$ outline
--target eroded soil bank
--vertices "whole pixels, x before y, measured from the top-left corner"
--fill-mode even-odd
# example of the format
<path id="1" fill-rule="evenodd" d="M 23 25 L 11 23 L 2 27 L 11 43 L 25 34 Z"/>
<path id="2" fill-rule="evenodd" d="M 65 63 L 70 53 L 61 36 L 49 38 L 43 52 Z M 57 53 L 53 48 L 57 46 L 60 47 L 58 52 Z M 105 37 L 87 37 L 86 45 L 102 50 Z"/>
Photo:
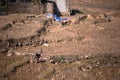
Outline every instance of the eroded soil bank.
<path id="1" fill-rule="evenodd" d="M 57 56 L 50 56 L 50 59 L 44 62 L 34 63 L 30 63 L 27 58 L 29 57 L 27 56 L 19 56 L 6 57 L 2 56 L 1 60 L 0 58 L 0 63 L 1 67 L 0 68 L 3 70 L 0 70 L 1 72 L 0 77 L 1 75 L 1 80 L 21 80 L 34 80 L 32 79 L 39 80 L 69 80 L 67 79 L 72 80 L 102 80 L 100 79 L 107 80 L 119 80 L 120 78 L 119 73 L 120 75 L 120 55 L 116 54 L 117 55 L 106 54 L 108 55 L 73 55 L 63 56 L 65 55 Z"/>

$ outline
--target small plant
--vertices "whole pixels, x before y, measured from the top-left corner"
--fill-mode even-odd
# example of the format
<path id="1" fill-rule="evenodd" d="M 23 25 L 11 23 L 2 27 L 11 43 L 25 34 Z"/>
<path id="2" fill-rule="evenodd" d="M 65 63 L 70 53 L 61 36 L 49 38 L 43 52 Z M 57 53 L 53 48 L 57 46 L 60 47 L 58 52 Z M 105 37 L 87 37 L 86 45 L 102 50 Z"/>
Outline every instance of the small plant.
<path id="1" fill-rule="evenodd" d="M 0 6 L 0 11 L 6 11 L 7 10 L 7 6 Z"/>
<path id="2" fill-rule="evenodd" d="M 65 61 L 65 60 L 64 56 L 52 56 L 50 59 L 54 61 L 54 64 L 56 62 L 60 63 Z"/>

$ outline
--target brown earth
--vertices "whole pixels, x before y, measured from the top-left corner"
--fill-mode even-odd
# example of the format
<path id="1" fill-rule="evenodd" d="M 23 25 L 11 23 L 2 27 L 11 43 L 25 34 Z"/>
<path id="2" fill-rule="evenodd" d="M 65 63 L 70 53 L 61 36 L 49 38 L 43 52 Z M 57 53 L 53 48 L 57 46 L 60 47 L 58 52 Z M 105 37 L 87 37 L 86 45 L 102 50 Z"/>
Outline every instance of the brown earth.
<path id="1" fill-rule="evenodd" d="M 71 1 L 71 10 L 73 11 L 73 15 L 71 17 L 67 17 L 71 21 L 62 26 L 61 24 L 56 22 L 52 22 L 49 20 L 45 19 L 45 15 L 27 14 L 26 13 L 20 14 L 11 14 L 3 16 L 0 16 L 0 72 L 0 80 L 119 80 L 120 78 L 120 30 L 120 9 L 119 0 L 91 0 L 87 1 L 81 0 L 74 0 L 76 1 Z M 27 54 L 34 54 L 39 51 L 43 50 L 43 56 L 42 57 L 43 61 L 40 61 L 38 64 L 34 63 L 30 63 L 31 61 L 31 57 Z M 12 53 L 13 56 L 8 56 Z"/>

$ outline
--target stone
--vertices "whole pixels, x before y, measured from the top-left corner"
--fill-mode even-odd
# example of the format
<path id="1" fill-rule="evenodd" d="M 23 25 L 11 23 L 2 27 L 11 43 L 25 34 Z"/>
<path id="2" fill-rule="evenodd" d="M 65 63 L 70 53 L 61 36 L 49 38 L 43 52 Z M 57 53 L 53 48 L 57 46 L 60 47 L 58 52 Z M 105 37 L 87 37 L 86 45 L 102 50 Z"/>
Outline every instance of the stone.
<path id="1" fill-rule="evenodd" d="M 76 19 L 71 19 L 71 24 L 75 24 L 76 23 Z"/>
<path id="2" fill-rule="evenodd" d="M 108 16 L 104 13 L 97 15 L 96 19 L 102 19 Z"/>
<path id="3" fill-rule="evenodd" d="M 12 49 L 8 51 L 7 56 L 13 56 L 14 55 L 14 51 Z"/>
<path id="4" fill-rule="evenodd" d="M 16 45 L 16 47 L 22 47 L 24 45 L 22 43 L 18 42 Z"/>
<path id="5" fill-rule="evenodd" d="M 18 55 L 23 55 L 19 52 L 15 52 L 15 55 L 20 56 Z"/>
<path id="6" fill-rule="evenodd" d="M 4 31 L 7 30 L 13 26 L 11 25 L 13 24 L 9 23 L 7 24 L 3 27 L 0 29 Z"/>
<path id="7" fill-rule="evenodd" d="M 87 15 L 79 15 L 79 17 L 76 17 L 70 20 L 71 22 L 68 23 L 75 24 L 79 24 L 79 23 L 87 18 Z"/>
<path id="8" fill-rule="evenodd" d="M 40 63 L 47 62 L 47 59 L 41 58 L 39 60 Z"/>
<path id="9" fill-rule="evenodd" d="M 87 55 L 85 55 L 85 59 L 88 59 L 90 57 Z"/>
<path id="10" fill-rule="evenodd" d="M 106 22 L 111 22 L 111 19 L 108 17 L 106 17 Z"/>
<path id="11" fill-rule="evenodd" d="M 94 19 L 92 15 L 90 14 L 88 14 L 87 17 L 87 19 Z"/>
<path id="12" fill-rule="evenodd" d="M 13 54 L 12 53 L 8 53 L 7 56 L 13 56 Z"/>
<path id="13" fill-rule="evenodd" d="M 49 62 L 55 64 L 55 60 L 54 59 L 50 59 Z"/>
<path id="14" fill-rule="evenodd" d="M 44 42 L 43 46 L 49 47 L 49 44 L 45 43 Z"/>
<path id="15" fill-rule="evenodd" d="M 81 67 L 80 70 L 86 72 L 84 71 L 88 71 L 92 69 L 92 66 L 88 65 L 88 66 Z"/>
<path id="16" fill-rule="evenodd" d="M 78 18 L 79 21 L 84 20 L 87 18 L 87 15 L 83 15 L 79 16 L 79 20 Z"/>
<path id="17" fill-rule="evenodd" d="M 42 57 L 43 51 L 44 50 L 38 50 L 36 53 L 41 55 Z"/>
<path id="18" fill-rule="evenodd" d="M 76 61 L 75 64 L 81 65 L 81 62 L 80 61 Z"/>

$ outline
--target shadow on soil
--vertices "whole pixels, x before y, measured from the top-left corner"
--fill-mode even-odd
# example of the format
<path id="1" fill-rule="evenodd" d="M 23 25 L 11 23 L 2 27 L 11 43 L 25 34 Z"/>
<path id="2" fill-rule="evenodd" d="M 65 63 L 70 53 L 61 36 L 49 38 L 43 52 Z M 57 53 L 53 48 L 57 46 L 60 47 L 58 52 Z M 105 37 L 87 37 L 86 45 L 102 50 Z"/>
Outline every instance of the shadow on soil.
<path id="1" fill-rule="evenodd" d="M 71 9 L 71 14 L 72 16 L 78 14 L 84 14 L 84 13 L 78 10 L 73 9 L 72 11 Z"/>

